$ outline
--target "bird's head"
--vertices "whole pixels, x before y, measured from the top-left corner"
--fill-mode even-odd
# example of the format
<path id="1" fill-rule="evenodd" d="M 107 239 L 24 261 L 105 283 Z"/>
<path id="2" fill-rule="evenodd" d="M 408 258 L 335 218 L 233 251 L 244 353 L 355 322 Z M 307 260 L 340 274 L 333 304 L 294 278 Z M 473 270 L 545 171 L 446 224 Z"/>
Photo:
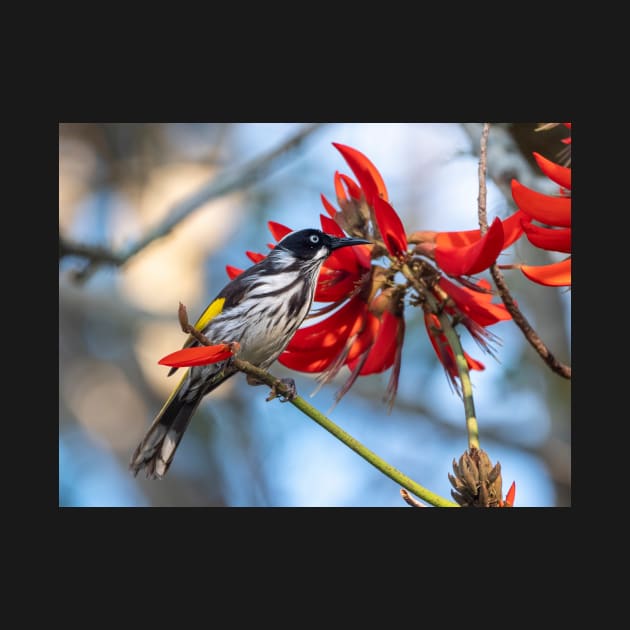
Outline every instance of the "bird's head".
<path id="1" fill-rule="evenodd" d="M 317 229 L 305 229 L 293 232 L 285 236 L 276 246 L 276 248 L 288 252 L 293 256 L 305 260 L 324 260 L 335 250 L 343 247 L 370 243 L 370 241 L 356 238 L 343 238 L 330 235 L 323 232 Z"/>

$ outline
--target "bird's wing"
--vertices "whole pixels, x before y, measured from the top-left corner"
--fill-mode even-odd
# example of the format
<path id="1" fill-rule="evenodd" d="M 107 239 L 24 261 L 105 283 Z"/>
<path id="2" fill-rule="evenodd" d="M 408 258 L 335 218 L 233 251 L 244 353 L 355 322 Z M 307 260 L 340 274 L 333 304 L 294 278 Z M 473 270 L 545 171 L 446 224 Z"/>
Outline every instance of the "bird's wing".
<path id="1" fill-rule="evenodd" d="M 225 302 L 225 297 L 218 297 L 205 309 L 194 325 L 195 330 L 201 331 L 206 328 L 212 319 L 222 312 Z M 199 343 L 191 333 L 182 347 L 183 349 L 199 345 Z M 177 371 L 178 367 L 172 367 L 169 371 L 168 376 L 170 376 Z"/>
<path id="2" fill-rule="evenodd" d="M 239 282 L 233 281 L 229 283 L 224 288 L 203 312 L 194 325 L 195 329 L 203 332 L 207 328 L 211 321 L 225 309 L 239 304 L 245 296 L 249 287 L 249 277 L 255 274 L 254 265 L 239 276 Z M 200 345 L 193 335 L 190 335 L 182 347 L 186 348 Z M 170 376 L 179 368 L 172 367 L 167 375 Z"/>

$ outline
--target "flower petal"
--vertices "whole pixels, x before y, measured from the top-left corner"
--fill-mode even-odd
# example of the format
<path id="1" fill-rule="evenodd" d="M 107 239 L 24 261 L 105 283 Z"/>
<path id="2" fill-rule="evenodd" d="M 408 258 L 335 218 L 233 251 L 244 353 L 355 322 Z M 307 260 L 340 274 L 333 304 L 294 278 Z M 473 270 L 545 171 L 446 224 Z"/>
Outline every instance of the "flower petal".
<path id="1" fill-rule="evenodd" d="M 464 351 L 464 356 L 467 362 L 468 368 L 470 370 L 474 370 L 481 371 L 485 370 L 485 365 L 479 361 L 471 357 L 468 353 Z"/>
<path id="2" fill-rule="evenodd" d="M 560 262 L 541 266 L 535 266 L 521 265 L 520 269 L 526 277 L 534 282 L 547 286 L 571 286 L 571 257 Z"/>
<path id="3" fill-rule="evenodd" d="M 358 320 L 363 312 L 367 310 L 367 304 L 356 297 L 350 300 L 339 309 L 326 318 L 310 326 L 300 328 L 296 332 L 287 347 L 287 351 L 304 351 L 312 349 L 314 345 L 326 348 L 332 348 L 344 343 L 345 339 L 356 332 Z"/>
<path id="4" fill-rule="evenodd" d="M 561 227 L 571 227 L 571 199 L 566 197 L 555 197 L 532 190 L 524 186 L 514 179 L 512 181 L 512 196 L 517 206 L 533 219 L 545 224 Z"/>
<path id="5" fill-rule="evenodd" d="M 353 359 L 368 348 L 372 342 L 376 327 L 369 317 L 376 319 L 367 309 L 366 303 L 356 298 L 351 300 L 329 317 L 311 326 L 298 330 L 285 350 L 278 359 L 281 364 L 292 369 L 307 372 L 320 372 L 328 368 L 339 360 L 347 361 L 349 357 Z"/>
<path id="6" fill-rule="evenodd" d="M 243 273 L 243 270 L 232 266 L 230 265 L 226 265 L 226 270 L 228 277 L 229 275 L 230 280 L 232 280 L 242 273 Z"/>
<path id="7" fill-rule="evenodd" d="M 439 286 L 454 300 L 461 311 L 481 326 L 486 327 L 501 321 L 510 320 L 511 316 L 503 304 L 494 304 L 489 301 L 493 296 L 458 286 L 443 276 L 439 281 Z"/>
<path id="8" fill-rule="evenodd" d="M 441 326 L 438 318 L 434 315 L 424 313 L 424 319 L 426 328 L 429 338 L 438 358 L 446 371 L 452 383 L 455 384 L 455 380 L 459 375 L 453 351 L 446 337 L 441 330 Z M 464 351 L 463 353 L 468 365 L 469 370 L 484 370 L 485 366 L 480 362 L 474 359 Z"/>
<path id="9" fill-rule="evenodd" d="M 437 241 L 437 236 L 439 235 L 441 245 L 444 247 L 448 246 L 453 247 L 462 247 L 474 244 L 481 239 L 481 231 L 478 229 L 474 230 L 470 230 L 434 233 L 430 232 L 422 233 L 423 232 L 413 234 L 426 234 L 428 238 L 434 234 L 433 240 Z M 502 249 L 505 249 L 517 240 L 522 234 L 521 220 L 528 216 L 520 210 L 517 211 L 502 221 L 504 240 Z"/>
<path id="10" fill-rule="evenodd" d="M 335 208 L 327 199 L 323 194 L 320 194 L 320 197 L 323 204 L 330 217 L 334 218 L 338 212 Z"/>
<path id="11" fill-rule="evenodd" d="M 355 247 L 338 248 L 326 259 L 325 264 L 327 269 L 345 270 L 352 274 L 356 279 L 360 276 L 361 272 L 356 252 L 353 251 Z M 341 237 L 345 237 L 344 232 L 334 220 L 321 214 L 320 219 L 321 225 L 324 232 L 333 236 Z"/>
<path id="12" fill-rule="evenodd" d="M 322 227 L 322 231 L 330 235 L 338 237 L 347 237 L 339 225 L 333 219 L 320 214 L 320 222 Z M 344 249 L 349 249 L 347 248 L 341 248 Z"/>
<path id="13" fill-rule="evenodd" d="M 322 268 L 320 272 L 314 297 L 314 301 L 319 302 L 336 302 L 342 300 L 346 297 L 351 294 L 355 287 L 355 280 L 352 274 L 344 270 Z"/>
<path id="14" fill-rule="evenodd" d="M 436 238 L 435 259 L 442 270 L 446 273 L 453 276 L 470 275 L 481 272 L 491 266 L 495 261 L 503 248 L 504 238 L 502 223 L 499 218 L 495 218 L 485 235 L 475 243 L 465 246 L 453 246 L 453 233 L 438 233 Z M 447 238 L 443 238 L 443 234 L 447 234 Z"/>
<path id="15" fill-rule="evenodd" d="M 571 168 L 564 167 L 545 158 L 537 152 L 533 152 L 533 155 L 538 165 L 545 175 L 560 186 L 566 189 L 571 189 Z"/>
<path id="16" fill-rule="evenodd" d="M 360 200 L 361 196 L 361 188 L 349 177 L 336 171 L 334 175 L 334 185 L 336 194 L 339 204 L 350 202 L 343 184 L 347 187 L 348 194 L 355 200 Z"/>
<path id="17" fill-rule="evenodd" d="M 229 344 L 219 344 L 211 346 L 200 346 L 181 349 L 164 357 L 157 362 L 161 365 L 165 365 L 175 367 L 187 367 L 203 365 L 215 363 L 226 359 L 233 355 L 232 351 Z"/>
<path id="18" fill-rule="evenodd" d="M 276 241 L 280 241 L 282 238 L 293 231 L 292 229 L 282 224 L 272 221 L 268 221 L 268 225 L 269 229 L 273 236 Z"/>
<path id="19" fill-rule="evenodd" d="M 380 197 L 376 197 L 373 202 L 374 216 L 385 245 L 392 256 L 403 256 L 407 251 L 407 243 L 405 230 L 400 218 L 392 206 L 386 201 Z"/>
<path id="20" fill-rule="evenodd" d="M 515 493 L 516 489 L 515 485 L 515 481 L 513 481 L 507 493 L 505 498 L 504 505 L 506 507 L 513 507 L 515 499 Z"/>
<path id="21" fill-rule="evenodd" d="M 348 364 L 362 355 L 372 347 L 380 326 L 380 320 L 373 314 L 367 310 L 362 313 L 362 320 L 360 325 L 360 329 L 353 333 L 356 337 L 353 341 L 345 360 L 344 363 Z"/>
<path id="22" fill-rule="evenodd" d="M 246 253 L 247 257 L 255 263 L 257 263 L 267 257 L 263 254 L 251 251 L 246 251 Z"/>
<path id="23" fill-rule="evenodd" d="M 537 248 L 567 253 L 571 253 L 571 228 L 548 228 L 537 226 L 529 222 L 524 221 L 522 225 L 528 240 Z"/>
<path id="24" fill-rule="evenodd" d="M 394 364 L 397 348 L 397 342 L 399 327 L 403 321 L 388 311 L 384 311 L 381 319 L 379 328 L 367 359 L 361 368 L 358 374 L 365 375 L 380 373 L 387 370 Z M 352 363 L 348 363 L 348 367 L 352 370 L 356 367 L 356 361 Z"/>
<path id="25" fill-rule="evenodd" d="M 332 364 L 336 357 L 336 354 L 324 353 L 320 351 L 312 353 L 303 351 L 297 352 L 293 352 L 285 350 L 278 358 L 278 362 L 287 368 L 302 372 L 311 373 L 315 373 L 322 372 Z"/>
<path id="26" fill-rule="evenodd" d="M 507 218 L 502 220 L 502 223 L 504 235 L 503 250 L 505 249 L 515 242 L 522 235 L 523 231 L 521 221 L 526 217 L 525 213 L 518 209 L 517 211 Z"/>
<path id="27" fill-rule="evenodd" d="M 379 171 L 369 159 L 361 152 L 349 146 L 338 143 L 332 143 L 335 148 L 340 152 L 356 177 L 362 189 L 368 204 L 374 206 L 374 198 L 381 198 L 388 201 L 388 196 L 384 181 Z"/>
<path id="28" fill-rule="evenodd" d="M 374 245 L 368 244 L 345 248 L 341 248 L 334 251 L 326 260 L 323 267 L 329 269 L 344 270 L 352 274 L 355 279 L 359 279 L 361 274 L 370 269 L 371 265 L 371 251 Z M 323 231 L 334 236 L 342 237 L 346 236 L 340 226 L 334 221 L 325 216 L 320 214 L 320 221 Z"/>

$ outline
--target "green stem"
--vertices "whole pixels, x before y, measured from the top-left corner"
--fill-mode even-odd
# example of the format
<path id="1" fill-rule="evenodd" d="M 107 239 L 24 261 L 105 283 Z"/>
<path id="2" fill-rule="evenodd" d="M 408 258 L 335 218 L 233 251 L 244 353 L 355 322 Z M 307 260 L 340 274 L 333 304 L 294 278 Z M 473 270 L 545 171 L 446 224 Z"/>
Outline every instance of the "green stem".
<path id="1" fill-rule="evenodd" d="M 425 501 L 437 507 L 460 507 L 455 503 L 450 501 L 430 491 L 417 483 L 389 464 L 372 451 L 367 448 L 357 440 L 334 423 L 300 396 L 296 396 L 290 400 L 293 405 L 325 429 L 392 480 Z M 270 386 L 276 395 L 287 395 L 291 392 L 286 384 L 266 371 L 256 367 L 245 361 L 235 358 L 232 363 L 240 370 Z"/>
<path id="2" fill-rule="evenodd" d="M 461 383 L 466 422 L 469 449 L 475 448 L 480 449 L 479 438 L 479 432 L 474 403 L 470 374 L 459 336 L 453 327 L 446 313 L 442 312 L 438 314 L 442 330 L 454 353 Z"/>
<path id="3" fill-rule="evenodd" d="M 401 268 L 402 273 L 412 284 L 418 293 L 424 297 L 431 313 L 435 314 L 439 319 L 442 330 L 454 354 L 461 384 L 465 415 L 469 449 L 480 448 L 479 439 L 479 432 L 472 391 L 472 385 L 467 363 L 459 337 L 452 325 L 448 316 L 441 307 L 434 295 L 423 286 L 417 279 L 407 264 L 403 264 Z"/>

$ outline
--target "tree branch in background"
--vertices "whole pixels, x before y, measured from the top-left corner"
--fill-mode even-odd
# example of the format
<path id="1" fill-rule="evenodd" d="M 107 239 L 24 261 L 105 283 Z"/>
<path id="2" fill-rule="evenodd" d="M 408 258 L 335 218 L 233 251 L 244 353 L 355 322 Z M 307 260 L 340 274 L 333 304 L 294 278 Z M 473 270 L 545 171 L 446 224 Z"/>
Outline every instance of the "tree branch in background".
<path id="1" fill-rule="evenodd" d="M 258 181 L 282 165 L 286 158 L 303 143 L 305 139 L 324 126 L 322 123 L 308 124 L 275 148 L 241 166 L 222 172 L 189 197 L 174 205 L 164 220 L 146 233 L 141 239 L 125 248 L 120 252 L 113 252 L 101 247 L 93 247 L 75 244 L 69 250 L 70 244 L 60 236 L 60 258 L 71 253 L 85 257 L 89 261 L 86 266 L 75 274 L 75 280 L 84 281 L 102 264 L 122 266 L 152 242 L 169 234 L 175 227 L 203 204 L 234 191 L 247 187 Z M 62 241 L 66 247 L 62 248 Z"/>
<path id="2" fill-rule="evenodd" d="M 556 191 L 548 178 L 541 176 L 533 170 L 531 166 L 521 152 L 514 139 L 506 128 L 500 124 L 493 124 L 493 141 L 487 148 L 487 155 L 486 160 L 488 176 L 493 180 L 508 200 L 512 199 L 511 192 L 511 180 L 515 179 L 527 186 L 550 194 Z M 483 132 L 483 123 L 461 123 L 462 127 L 471 140 L 473 153 L 479 157 L 480 145 L 480 139 Z"/>
<path id="3" fill-rule="evenodd" d="M 490 268 L 490 272 L 503 302 L 515 323 L 522 331 L 528 342 L 554 372 L 567 379 L 571 379 L 571 368 L 561 362 L 553 355 L 517 306 L 510 293 L 504 278 L 495 262 Z M 479 179 L 478 215 L 481 234 L 485 234 L 487 230 L 486 201 L 487 189 L 486 182 L 488 137 L 489 133 L 489 123 L 484 123 L 482 131 L 480 145 Z"/>
<path id="4" fill-rule="evenodd" d="M 119 265 L 123 262 L 120 256 L 103 247 L 77 243 L 64 238 L 59 234 L 59 260 L 66 256 L 80 256 L 96 263 Z"/>

